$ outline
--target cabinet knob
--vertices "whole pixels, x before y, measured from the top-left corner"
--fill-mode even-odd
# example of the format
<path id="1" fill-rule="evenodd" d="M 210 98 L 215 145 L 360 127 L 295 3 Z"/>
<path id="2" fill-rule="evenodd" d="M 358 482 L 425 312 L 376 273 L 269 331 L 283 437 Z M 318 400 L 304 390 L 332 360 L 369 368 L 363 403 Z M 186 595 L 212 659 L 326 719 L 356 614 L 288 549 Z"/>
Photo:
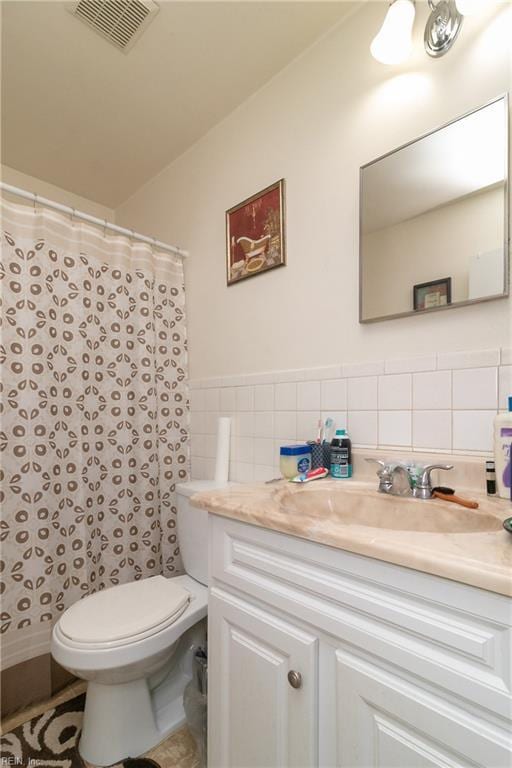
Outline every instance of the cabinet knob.
<path id="1" fill-rule="evenodd" d="M 295 689 L 301 688 L 302 684 L 302 675 L 296 671 L 292 670 L 288 672 L 288 681 L 291 686 Z"/>

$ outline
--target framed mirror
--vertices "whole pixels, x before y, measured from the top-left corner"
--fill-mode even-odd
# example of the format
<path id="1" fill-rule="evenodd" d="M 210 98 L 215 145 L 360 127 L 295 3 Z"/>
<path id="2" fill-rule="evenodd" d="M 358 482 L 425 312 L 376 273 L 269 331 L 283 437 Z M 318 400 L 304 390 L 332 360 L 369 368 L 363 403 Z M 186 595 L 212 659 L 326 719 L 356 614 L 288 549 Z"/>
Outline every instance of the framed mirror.
<path id="1" fill-rule="evenodd" d="M 503 96 L 361 167 L 360 178 L 360 322 L 366 323 L 441 310 L 508 296 L 509 288 L 508 181 L 508 97 Z"/>

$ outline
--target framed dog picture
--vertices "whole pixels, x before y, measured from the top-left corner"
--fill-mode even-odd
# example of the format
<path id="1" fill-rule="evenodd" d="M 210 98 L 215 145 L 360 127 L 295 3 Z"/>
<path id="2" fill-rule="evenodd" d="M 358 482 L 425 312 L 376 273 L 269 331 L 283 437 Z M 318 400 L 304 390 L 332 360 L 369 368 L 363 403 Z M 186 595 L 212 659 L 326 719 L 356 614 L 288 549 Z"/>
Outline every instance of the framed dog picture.
<path id="1" fill-rule="evenodd" d="M 286 264 L 285 245 L 285 219 L 284 178 L 275 183 L 228 210 L 226 214 L 227 285 L 231 285 L 242 280 Z"/>

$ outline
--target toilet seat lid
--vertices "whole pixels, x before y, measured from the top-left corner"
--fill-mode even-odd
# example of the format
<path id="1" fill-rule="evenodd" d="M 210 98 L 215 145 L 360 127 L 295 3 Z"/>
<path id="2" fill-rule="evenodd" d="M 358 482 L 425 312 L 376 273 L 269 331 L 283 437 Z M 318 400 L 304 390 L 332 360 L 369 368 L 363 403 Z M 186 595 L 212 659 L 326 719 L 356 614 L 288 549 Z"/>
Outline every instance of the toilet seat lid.
<path id="1" fill-rule="evenodd" d="M 71 640 L 83 643 L 107 643 L 124 640 L 144 633 L 163 624 L 167 627 L 180 616 L 187 607 L 191 597 L 190 593 L 170 579 L 160 576 L 155 576 L 146 579 L 117 586 L 98 592 L 79 601 L 66 610 L 59 622 L 62 633 Z"/>

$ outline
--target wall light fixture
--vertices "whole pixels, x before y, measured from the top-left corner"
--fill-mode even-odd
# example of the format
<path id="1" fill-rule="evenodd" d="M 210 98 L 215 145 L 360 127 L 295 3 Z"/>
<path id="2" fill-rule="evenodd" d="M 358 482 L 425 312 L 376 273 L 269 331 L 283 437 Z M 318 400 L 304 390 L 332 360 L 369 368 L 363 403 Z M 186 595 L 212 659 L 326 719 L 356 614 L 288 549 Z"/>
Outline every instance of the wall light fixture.
<path id="1" fill-rule="evenodd" d="M 407 59 L 412 49 L 412 31 L 415 15 L 415 9 L 414 0 L 392 0 L 381 28 L 371 44 L 371 52 L 374 58 L 384 64 L 398 64 Z"/>
<path id="2" fill-rule="evenodd" d="M 427 21 L 424 36 L 424 40 L 426 52 L 431 56 L 435 58 L 442 56 L 448 52 L 456 40 L 461 28 L 463 20 L 463 16 L 458 10 L 455 0 L 440 0 L 436 2 L 429 0 L 429 5 L 431 9 L 431 13 Z"/>
<path id="3" fill-rule="evenodd" d="M 412 32 L 415 15 L 415 0 L 391 0 L 387 13 L 381 28 L 371 44 L 371 53 L 376 60 L 386 64 L 398 64 L 406 60 L 412 51 Z M 447 53 L 453 45 L 460 31 L 464 15 L 471 15 L 482 8 L 484 0 L 428 0 L 431 12 L 426 24 L 424 35 L 425 51 L 434 58 L 440 57 Z"/>

